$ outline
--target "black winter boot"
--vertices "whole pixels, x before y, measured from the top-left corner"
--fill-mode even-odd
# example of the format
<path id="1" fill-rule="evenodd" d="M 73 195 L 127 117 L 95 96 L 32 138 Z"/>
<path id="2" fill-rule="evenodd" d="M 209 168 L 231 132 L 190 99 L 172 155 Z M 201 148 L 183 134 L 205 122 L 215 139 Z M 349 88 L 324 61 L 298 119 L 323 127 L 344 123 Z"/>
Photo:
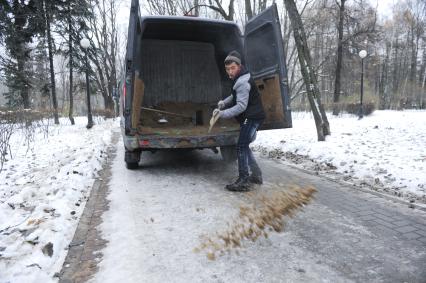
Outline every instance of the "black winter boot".
<path id="1" fill-rule="evenodd" d="M 261 174 L 257 175 L 258 174 L 251 174 L 249 177 L 249 182 L 253 183 L 254 184 L 259 184 L 259 185 L 263 184 L 263 179 Z"/>
<path id="2" fill-rule="evenodd" d="M 226 187 L 225 188 L 230 191 L 235 191 L 239 192 L 248 191 L 250 186 L 249 177 L 239 177 L 234 183 L 226 185 Z"/>

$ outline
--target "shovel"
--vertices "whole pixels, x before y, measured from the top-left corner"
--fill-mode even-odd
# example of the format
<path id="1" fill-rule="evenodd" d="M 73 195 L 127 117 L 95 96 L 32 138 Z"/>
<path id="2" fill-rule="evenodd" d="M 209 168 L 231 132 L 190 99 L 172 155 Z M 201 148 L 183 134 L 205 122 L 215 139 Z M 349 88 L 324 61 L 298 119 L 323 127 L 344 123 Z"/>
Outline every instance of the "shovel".
<path id="1" fill-rule="evenodd" d="M 213 113 L 211 118 L 210 121 L 210 126 L 208 132 L 209 133 L 210 133 L 214 125 L 217 121 L 219 118 L 219 112 L 217 112 L 216 115 Z"/>

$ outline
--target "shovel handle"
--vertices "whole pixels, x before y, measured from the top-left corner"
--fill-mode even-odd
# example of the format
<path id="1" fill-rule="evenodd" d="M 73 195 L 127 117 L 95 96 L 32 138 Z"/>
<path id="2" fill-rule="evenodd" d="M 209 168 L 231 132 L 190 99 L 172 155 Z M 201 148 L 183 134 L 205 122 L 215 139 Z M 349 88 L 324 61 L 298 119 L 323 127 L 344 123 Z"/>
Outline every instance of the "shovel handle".
<path id="1" fill-rule="evenodd" d="M 145 110 L 154 112 L 164 114 L 176 116 L 190 119 L 192 120 L 193 119 L 192 117 L 181 114 L 170 112 L 162 110 L 153 109 L 151 108 L 141 107 L 142 110 Z"/>

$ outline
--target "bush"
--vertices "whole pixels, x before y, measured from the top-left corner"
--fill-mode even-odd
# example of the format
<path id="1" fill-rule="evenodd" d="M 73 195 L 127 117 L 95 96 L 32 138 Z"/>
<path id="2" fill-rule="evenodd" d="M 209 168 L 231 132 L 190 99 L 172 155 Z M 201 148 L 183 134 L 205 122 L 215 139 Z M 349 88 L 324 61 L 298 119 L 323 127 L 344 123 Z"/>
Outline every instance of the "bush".
<path id="1" fill-rule="evenodd" d="M 49 119 L 52 113 L 48 111 L 38 111 L 27 109 L 16 109 L 12 110 L 4 108 L 0 109 L 0 172 L 2 171 L 4 163 L 8 154 L 11 158 L 12 154 L 10 144 L 11 135 L 21 130 L 24 135 L 24 141 L 27 146 L 27 152 L 29 149 L 31 144 L 34 140 L 35 131 L 41 129 L 47 137 L 49 128 Z"/>
<path id="2" fill-rule="evenodd" d="M 93 116 L 98 116 L 102 117 L 106 119 L 108 118 L 112 118 L 116 117 L 114 110 L 108 109 L 94 109 L 93 112 Z"/>
<path id="3" fill-rule="evenodd" d="M 347 103 L 345 107 L 346 112 L 351 114 L 358 115 L 359 113 L 360 108 L 360 104 L 358 103 Z M 363 103 L 363 115 L 366 116 L 367 116 L 373 113 L 375 109 L 375 104 L 372 102 L 366 102 L 368 103 Z"/>

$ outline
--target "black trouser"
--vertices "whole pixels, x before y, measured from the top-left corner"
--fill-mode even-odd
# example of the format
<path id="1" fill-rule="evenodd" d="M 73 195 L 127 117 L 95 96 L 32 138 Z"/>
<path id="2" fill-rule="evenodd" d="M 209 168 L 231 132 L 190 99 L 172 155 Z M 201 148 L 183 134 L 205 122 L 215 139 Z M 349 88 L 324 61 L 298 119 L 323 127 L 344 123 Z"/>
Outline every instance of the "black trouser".
<path id="1" fill-rule="evenodd" d="M 249 177 L 249 167 L 253 175 L 261 175 L 261 171 L 258 165 L 255 160 L 252 152 L 249 146 L 250 143 L 254 141 L 256 137 L 256 133 L 261 124 L 262 124 L 263 120 L 258 120 L 246 119 L 240 123 L 240 132 L 238 141 L 237 145 L 238 163 L 239 177 Z"/>

